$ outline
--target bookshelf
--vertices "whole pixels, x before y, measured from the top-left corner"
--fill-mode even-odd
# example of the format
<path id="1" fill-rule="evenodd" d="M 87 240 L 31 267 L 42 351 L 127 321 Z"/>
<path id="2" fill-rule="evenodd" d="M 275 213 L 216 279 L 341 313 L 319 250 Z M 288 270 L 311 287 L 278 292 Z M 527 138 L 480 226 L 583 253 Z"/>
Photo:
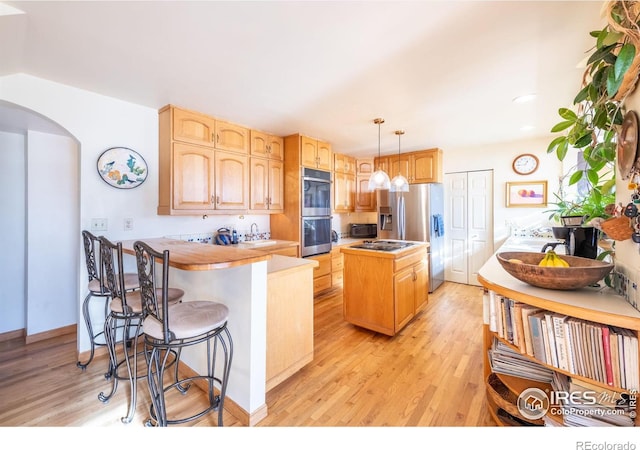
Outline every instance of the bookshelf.
<path id="1" fill-rule="evenodd" d="M 609 288 L 587 288 L 574 291 L 560 291 L 536 288 L 514 278 L 504 271 L 493 256 L 479 271 L 478 280 L 484 288 L 483 300 L 484 304 L 484 373 L 489 411 L 498 425 L 513 426 L 549 426 L 598 425 L 605 421 L 609 424 L 628 426 L 640 425 L 640 420 L 636 417 L 640 371 L 638 340 L 640 332 L 640 312 Z M 542 418 L 523 409 L 522 399 L 517 401 L 521 393 L 528 394 L 531 388 L 547 393 L 549 403 L 533 412 L 546 412 Z M 541 325 L 538 331 L 547 332 L 534 337 L 536 323 Z M 572 415 L 565 412 L 580 409 Z"/>

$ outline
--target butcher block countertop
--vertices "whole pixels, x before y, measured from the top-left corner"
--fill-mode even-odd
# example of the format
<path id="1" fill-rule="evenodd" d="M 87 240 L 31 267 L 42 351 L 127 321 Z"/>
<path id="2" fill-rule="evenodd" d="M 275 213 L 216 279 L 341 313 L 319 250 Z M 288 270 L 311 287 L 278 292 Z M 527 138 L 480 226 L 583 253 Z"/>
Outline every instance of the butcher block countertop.
<path id="1" fill-rule="evenodd" d="M 272 259 L 270 253 L 259 248 L 253 249 L 240 248 L 236 246 L 225 246 L 199 243 L 167 238 L 143 238 L 134 240 L 123 241 L 123 252 L 128 254 L 135 255 L 133 247 L 134 242 L 138 240 L 143 241 L 157 251 L 169 250 L 170 266 L 183 270 L 198 271 L 230 268 Z"/>

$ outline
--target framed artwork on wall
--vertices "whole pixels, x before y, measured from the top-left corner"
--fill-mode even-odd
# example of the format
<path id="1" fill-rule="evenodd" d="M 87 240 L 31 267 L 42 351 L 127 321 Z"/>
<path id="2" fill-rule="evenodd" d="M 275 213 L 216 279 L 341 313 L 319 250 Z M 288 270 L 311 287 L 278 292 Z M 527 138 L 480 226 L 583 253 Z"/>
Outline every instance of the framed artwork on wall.
<path id="1" fill-rule="evenodd" d="M 547 180 L 544 181 L 516 182 L 506 182 L 506 207 L 547 207 Z"/>
<path id="2" fill-rule="evenodd" d="M 113 187 L 121 189 L 132 189 L 142 184 L 147 177 L 148 171 L 147 165 L 143 157 L 138 153 L 130 148 L 122 147 L 113 147 L 104 151 L 97 160 L 97 170 L 102 179 L 108 184 Z"/>

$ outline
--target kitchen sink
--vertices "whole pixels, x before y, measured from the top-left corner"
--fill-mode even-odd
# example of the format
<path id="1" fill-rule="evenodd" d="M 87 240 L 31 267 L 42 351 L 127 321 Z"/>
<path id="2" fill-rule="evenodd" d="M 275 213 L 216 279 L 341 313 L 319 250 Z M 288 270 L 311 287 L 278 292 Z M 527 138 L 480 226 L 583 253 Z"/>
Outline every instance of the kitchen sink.
<path id="1" fill-rule="evenodd" d="M 397 241 L 378 240 L 374 241 L 363 241 L 363 243 L 351 246 L 351 248 L 364 249 L 379 251 L 393 251 L 408 247 L 409 246 L 414 245 L 413 243 L 404 241 Z"/>
<path id="2" fill-rule="evenodd" d="M 242 242 L 242 244 L 250 246 L 265 246 L 272 245 L 276 244 L 277 240 L 256 240 L 254 241 L 246 241 Z"/>

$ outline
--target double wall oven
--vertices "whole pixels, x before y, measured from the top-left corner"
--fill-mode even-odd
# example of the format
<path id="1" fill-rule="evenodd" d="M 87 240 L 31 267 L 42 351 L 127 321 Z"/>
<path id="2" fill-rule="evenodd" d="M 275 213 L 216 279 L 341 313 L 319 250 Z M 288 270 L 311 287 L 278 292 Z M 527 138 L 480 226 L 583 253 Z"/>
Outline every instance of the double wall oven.
<path id="1" fill-rule="evenodd" d="M 302 257 L 331 252 L 331 172 L 307 168 L 303 168 L 301 189 L 302 213 L 301 221 L 302 225 L 302 238 L 301 253 Z"/>

